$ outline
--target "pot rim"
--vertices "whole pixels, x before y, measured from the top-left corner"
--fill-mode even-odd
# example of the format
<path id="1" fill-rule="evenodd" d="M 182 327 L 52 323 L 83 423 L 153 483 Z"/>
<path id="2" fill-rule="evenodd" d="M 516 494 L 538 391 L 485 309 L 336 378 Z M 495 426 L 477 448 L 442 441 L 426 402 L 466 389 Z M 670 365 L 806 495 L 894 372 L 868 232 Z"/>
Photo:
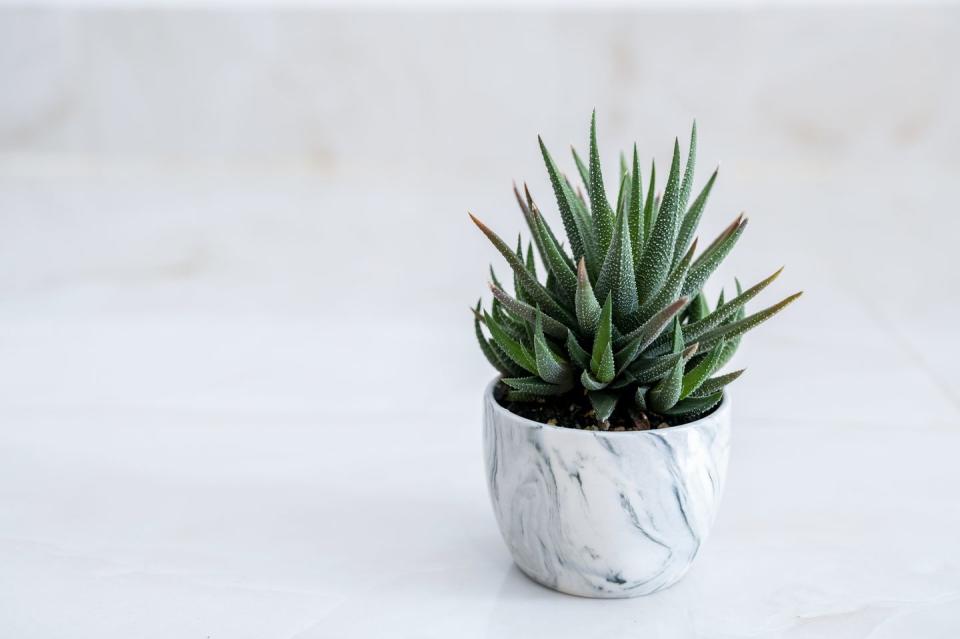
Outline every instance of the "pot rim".
<path id="1" fill-rule="evenodd" d="M 724 390 L 720 405 L 714 411 L 707 415 L 690 422 L 662 429 L 654 429 L 643 431 L 612 431 L 588 430 L 558 426 L 538 422 L 516 414 L 500 404 L 493 395 L 493 390 L 502 377 L 498 375 L 488 384 L 484 392 L 484 398 L 492 403 L 496 410 L 507 415 L 524 427 L 536 427 L 569 433 L 575 433 L 587 436 L 626 436 L 642 434 L 661 433 L 674 430 L 700 426 L 708 420 L 715 418 L 726 418 L 731 409 L 731 402 L 728 391 Z"/>

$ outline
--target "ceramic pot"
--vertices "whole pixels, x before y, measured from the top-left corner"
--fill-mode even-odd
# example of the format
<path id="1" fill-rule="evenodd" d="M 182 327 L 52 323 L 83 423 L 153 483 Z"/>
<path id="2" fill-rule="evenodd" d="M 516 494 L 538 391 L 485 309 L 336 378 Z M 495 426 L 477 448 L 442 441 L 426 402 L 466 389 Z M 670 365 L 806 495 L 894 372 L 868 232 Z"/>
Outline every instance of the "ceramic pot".
<path id="1" fill-rule="evenodd" d="M 500 405 L 494 397 L 495 379 L 485 390 L 483 440 L 489 493 L 499 528 L 517 566 L 537 583 L 565 593 L 587 597 L 618 598 L 650 594 L 674 584 L 686 573 L 707 538 L 721 498 L 729 454 L 732 403 L 727 393 L 718 409 L 695 422 L 656 430 L 625 432 L 586 431 L 541 424 L 516 415 Z"/>

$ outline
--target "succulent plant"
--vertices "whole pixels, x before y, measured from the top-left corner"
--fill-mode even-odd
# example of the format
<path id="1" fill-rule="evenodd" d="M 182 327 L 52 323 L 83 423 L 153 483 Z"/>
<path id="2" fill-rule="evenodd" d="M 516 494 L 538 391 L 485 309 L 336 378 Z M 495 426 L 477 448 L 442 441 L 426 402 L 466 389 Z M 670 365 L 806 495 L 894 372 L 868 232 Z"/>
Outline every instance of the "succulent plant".
<path id="1" fill-rule="evenodd" d="M 737 349 L 742 335 L 782 310 L 802 294 L 798 292 L 761 311 L 746 315 L 745 305 L 777 278 L 783 268 L 744 291 L 736 281 L 737 295 L 726 301 L 722 292 L 712 309 L 703 292 L 704 284 L 742 236 L 748 220 L 740 214 L 707 248 L 698 253 L 695 233 L 718 173 L 714 171 L 691 204 L 697 133 L 694 122 L 685 166 L 681 169 L 680 141 L 675 140 L 671 165 L 662 197 L 656 195 L 656 167 L 652 163 L 647 183 L 642 179 L 636 145 L 629 163 L 621 154 L 619 187 L 615 203 L 607 197 L 599 159 L 595 112 L 591 121 L 588 163 L 584 163 L 574 149 L 573 156 L 586 196 L 560 170 L 540 138 L 540 148 L 554 192 L 568 244 L 560 242 L 526 188 L 513 190 L 532 237 L 524 254 L 519 238 L 515 250 L 471 213 L 471 217 L 512 268 L 514 296 L 509 294 L 491 269 L 492 304 L 489 313 L 478 304 L 474 310 L 476 335 L 485 357 L 501 374 L 510 402 L 535 401 L 571 393 L 586 393 L 599 423 L 606 423 L 616 409 L 633 417 L 659 415 L 675 423 L 693 419 L 713 409 L 721 401 L 724 387 L 739 377 L 744 370 L 718 374 Z M 534 249 L 546 274 L 540 282 Z"/>

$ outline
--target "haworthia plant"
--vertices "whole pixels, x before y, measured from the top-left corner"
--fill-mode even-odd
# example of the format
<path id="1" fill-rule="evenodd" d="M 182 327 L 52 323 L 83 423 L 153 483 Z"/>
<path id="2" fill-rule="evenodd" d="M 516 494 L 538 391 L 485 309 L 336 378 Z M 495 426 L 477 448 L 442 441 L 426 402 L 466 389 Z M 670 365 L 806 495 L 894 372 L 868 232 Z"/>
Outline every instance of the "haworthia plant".
<path id="1" fill-rule="evenodd" d="M 647 182 L 642 178 L 636 144 L 629 156 L 621 155 L 616 197 L 609 199 L 601 171 L 595 117 L 591 119 L 587 162 L 574 149 L 573 158 L 583 189 L 577 187 L 562 173 L 541 139 L 540 148 L 559 209 L 567 242 L 559 240 L 526 189 L 513 189 L 532 237 L 525 252 L 520 242 L 515 249 L 471 214 L 471 218 L 506 260 L 513 272 L 514 295 L 507 292 L 491 271 L 493 302 L 489 313 L 478 303 L 474 310 L 475 333 L 486 358 L 500 372 L 510 401 L 535 401 L 576 393 L 588 396 L 598 422 L 607 422 L 616 410 L 633 417 L 659 415 L 676 423 L 703 415 L 721 403 L 724 388 L 744 372 L 719 373 L 739 345 L 740 337 L 796 300 L 798 292 L 762 310 L 747 315 L 745 305 L 778 277 L 782 269 L 744 291 L 737 281 L 737 296 L 725 302 L 723 294 L 712 309 L 702 288 L 743 234 L 747 221 L 741 214 L 698 254 L 695 233 L 717 176 L 715 170 L 691 203 L 697 139 L 696 124 L 692 129 L 685 164 L 676 139 L 663 196 L 656 196 L 656 172 L 652 163 Z M 544 283 L 538 279 L 534 248 L 545 270 Z"/>

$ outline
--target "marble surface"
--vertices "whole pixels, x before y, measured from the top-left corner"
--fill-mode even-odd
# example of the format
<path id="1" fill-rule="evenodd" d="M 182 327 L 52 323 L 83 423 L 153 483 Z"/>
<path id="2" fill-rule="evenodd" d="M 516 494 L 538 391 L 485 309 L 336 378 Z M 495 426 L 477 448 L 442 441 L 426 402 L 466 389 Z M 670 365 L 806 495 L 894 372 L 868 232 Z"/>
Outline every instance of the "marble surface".
<path id="1" fill-rule="evenodd" d="M 955 80 L 960 12 L 927 9 L 613 14 L 348 14 L 4 10 L 0 24 L 0 75 L 6 87 L 0 115 L 0 635 L 20 639 L 209 637 L 213 639 L 631 637 L 734 639 L 960 637 L 960 380 L 957 376 L 960 273 L 955 264 L 960 86 Z M 694 115 L 700 124 L 701 180 L 718 160 L 725 162 L 702 224 L 710 236 L 745 208 L 751 225 L 711 287 L 758 279 L 787 264 L 766 300 L 804 288 L 802 300 L 745 339 L 733 365 L 749 369 L 735 385 L 736 417 L 725 495 L 708 543 L 681 583 L 648 597 L 606 602 L 560 595 L 532 583 L 514 567 L 489 507 L 481 445 L 482 390 L 492 374 L 473 342 L 469 311 L 497 257 L 465 217 L 468 208 L 506 236 L 521 230 L 509 180 L 527 178 L 542 207 L 553 214 L 534 136 L 540 131 L 559 155 L 568 141 L 582 144 L 591 107 L 598 106 L 605 157 L 632 138 L 661 160 Z"/>
<path id="2" fill-rule="evenodd" d="M 549 426 L 521 418 L 499 405 L 493 395 L 494 380 L 484 394 L 483 446 L 488 489 L 500 532 L 518 567 L 536 582 L 564 593 L 592 598 L 622 598 L 649 595 L 671 586 L 684 576 L 706 542 L 722 497 L 730 451 L 731 401 L 729 394 L 717 410 L 692 424 L 642 433 L 588 432 Z"/>

